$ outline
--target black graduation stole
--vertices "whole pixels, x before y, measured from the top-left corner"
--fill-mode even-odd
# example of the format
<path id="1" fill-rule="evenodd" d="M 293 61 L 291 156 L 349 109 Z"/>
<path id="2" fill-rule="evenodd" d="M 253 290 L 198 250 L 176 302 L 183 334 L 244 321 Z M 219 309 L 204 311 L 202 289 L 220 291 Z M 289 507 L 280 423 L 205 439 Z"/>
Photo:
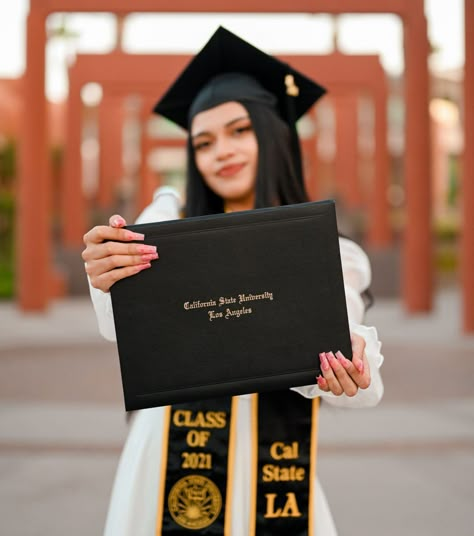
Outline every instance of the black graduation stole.
<path id="1" fill-rule="evenodd" d="M 194 533 L 211 536 L 230 536 L 232 524 L 232 502 L 236 424 L 238 407 L 238 396 L 173 405 L 165 408 L 165 423 L 160 490 L 158 496 L 156 535 L 186 535 Z M 314 528 L 313 510 L 319 399 L 309 400 L 290 390 L 251 395 L 251 415 L 252 459 L 250 460 L 252 477 L 249 489 L 244 491 L 246 497 L 250 495 L 251 505 L 248 536 L 308 536 L 313 534 Z"/>

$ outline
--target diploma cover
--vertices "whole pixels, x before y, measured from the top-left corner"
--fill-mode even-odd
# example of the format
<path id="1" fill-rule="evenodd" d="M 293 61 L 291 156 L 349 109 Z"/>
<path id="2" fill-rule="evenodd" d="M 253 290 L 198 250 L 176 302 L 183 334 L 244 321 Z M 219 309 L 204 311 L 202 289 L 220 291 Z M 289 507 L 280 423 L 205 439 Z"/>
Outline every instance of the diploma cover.
<path id="1" fill-rule="evenodd" d="M 144 243 L 158 246 L 159 257 L 148 269 L 113 284 L 111 291 L 126 410 L 133 410 L 230 395 L 269 391 L 315 383 L 320 370 L 319 353 L 339 350 L 348 358 L 352 357 L 334 201 L 323 201 L 128 226 L 131 230 L 145 234 Z"/>

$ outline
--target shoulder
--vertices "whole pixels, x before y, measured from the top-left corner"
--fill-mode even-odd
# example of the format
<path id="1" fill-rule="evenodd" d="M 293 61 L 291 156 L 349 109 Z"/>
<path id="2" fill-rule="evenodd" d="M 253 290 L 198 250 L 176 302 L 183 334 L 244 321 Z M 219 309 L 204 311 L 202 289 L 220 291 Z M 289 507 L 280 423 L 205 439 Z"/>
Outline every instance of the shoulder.
<path id="1" fill-rule="evenodd" d="M 171 220 L 180 218 L 181 204 L 182 206 L 181 198 L 177 190 L 168 186 L 163 186 L 154 191 L 153 201 L 143 210 L 134 223 L 146 223 Z"/>

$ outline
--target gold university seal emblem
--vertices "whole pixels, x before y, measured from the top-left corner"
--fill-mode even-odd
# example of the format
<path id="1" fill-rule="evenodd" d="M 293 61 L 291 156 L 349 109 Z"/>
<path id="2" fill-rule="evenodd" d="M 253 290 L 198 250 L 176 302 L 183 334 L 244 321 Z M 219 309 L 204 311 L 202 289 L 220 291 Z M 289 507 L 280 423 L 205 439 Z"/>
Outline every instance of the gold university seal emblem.
<path id="1" fill-rule="evenodd" d="M 198 530 L 206 527 L 210 525 L 217 519 L 222 507 L 222 499 L 221 494 L 217 486 L 209 479 L 203 476 L 197 475 L 189 475 L 178 480 L 171 489 L 168 499 L 168 506 L 172 517 L 177 524 L 187 529 Z"/>

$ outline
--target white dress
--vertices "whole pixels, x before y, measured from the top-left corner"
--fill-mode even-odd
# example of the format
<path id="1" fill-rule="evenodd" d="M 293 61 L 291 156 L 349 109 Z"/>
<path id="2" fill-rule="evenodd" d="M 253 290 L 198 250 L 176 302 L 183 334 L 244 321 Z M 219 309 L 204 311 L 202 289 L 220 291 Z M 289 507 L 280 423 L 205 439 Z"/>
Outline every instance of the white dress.
<path id="1" fill-rule="evenodd" d="M 105 529 L 104 536 L 155 536 L 156 514 L 161 467 L 161 453 L 163 426 L 163 407 L 136 411 L 132 418 L 129 434 L 121 456 L 113 488 Z M 369 261 L 362 249 L 349 239 L 340 238 L 340 246 L 349 319 L 351 331 L 364 337 L 366 341 L 366 353 L 370 366 L 372 380 L 369 389 L 359 391 L 355 397 L 339 396 L 321 391 L 316 384 L 293 389 L 308 398 L 323 397 L 326 403 L 341 407 L 368 407 L 376 405 L 382 397 L 383 386 L 379 371 L 383 358 L 380 352 L 381 347 L 375 328 L 361 325 L 364 313 L 364 304 L 360 295 L 370 284 L 371 274 Z M 235 456 L 232 536 L 246 536 L 250 509 L 249 496 L 250 469 L 249 464 L 251 448 L 250 433 L 250 395 L 242 395 L 239 400 Z M 136 223 L 175 219 L 179 217 L 180 200 L 174 189 L 163 187 L 156 191 L 153 203 L 142 212 Z M 91 287 L 91 294 L 101 334 L 108 340 L 116 341 L 110 294 Z M 336 536 L 336 529 L 323 491 L 316 478 L 316 492 L 314 496 L 315 527 L 314 534 L 318 536 Z"/>

